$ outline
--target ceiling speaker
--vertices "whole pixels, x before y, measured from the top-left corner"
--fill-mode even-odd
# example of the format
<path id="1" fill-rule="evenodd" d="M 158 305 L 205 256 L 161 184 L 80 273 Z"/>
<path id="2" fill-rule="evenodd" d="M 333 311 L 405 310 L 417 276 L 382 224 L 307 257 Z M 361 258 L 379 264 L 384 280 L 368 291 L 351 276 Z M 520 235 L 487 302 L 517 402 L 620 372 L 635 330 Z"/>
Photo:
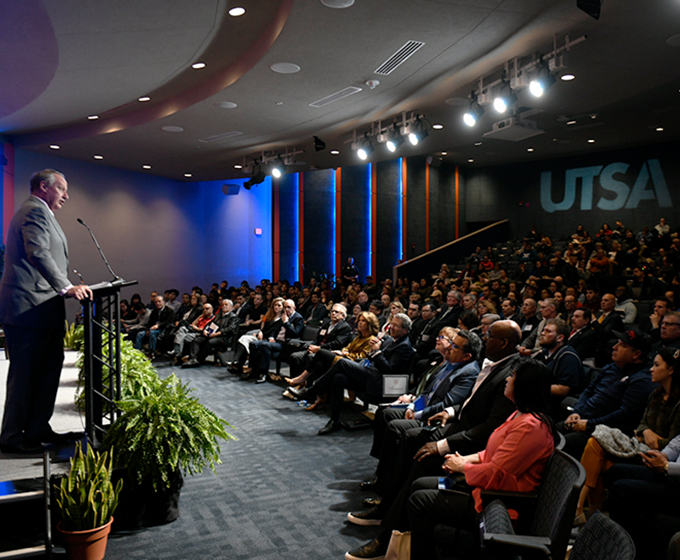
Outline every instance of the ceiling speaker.
<path id="1" fill-rule="evenodd" d="M 240 189 L 240 185 L 236 184 L 225 184 L 222 186 L 222 190 L 223 194 L 228 195 L 236 195 L 238 194 Z"/>
<path id="2" fill-rule="evenodd" d="M 582 10 L 595 19 L 599 20 L 601 10 L 602 0 L 577 0 L 577 7 Z"/>

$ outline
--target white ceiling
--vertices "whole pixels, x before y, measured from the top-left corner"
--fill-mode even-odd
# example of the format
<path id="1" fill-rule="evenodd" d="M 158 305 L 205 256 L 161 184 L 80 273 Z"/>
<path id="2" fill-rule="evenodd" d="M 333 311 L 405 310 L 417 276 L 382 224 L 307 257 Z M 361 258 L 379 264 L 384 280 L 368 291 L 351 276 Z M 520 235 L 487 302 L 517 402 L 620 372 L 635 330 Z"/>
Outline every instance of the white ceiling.
<path id="1" fill-rule="evenodd" d="M 544 158 L 680 138 L 680 47 L 668 45 L 667 40 L 680 32 L 680 0 L 604 0 L 599 22 L 577 9 L 576 0 L 359 0 L 347 9 L 331 9 L 317 0 L 192 0 L 0 0 L 0 132 L 19 148 L 48 152 L 52 143 L 60 146 L 59 155 L 92 162 L 95 154 L 104 155 L 103 164 L 139 171 L 151 164 L 150 173 L 175 179 L 210 180 L 244 176 L 232 166 L 270 152 L 302 150 L 296 170 L 358 164 L 348 142 L 356 128 L 361 135 L 380 119 L 385 126 L 403 111 L 418 111 L 431 122 L 445 125 L 417 147 L 402 147 L 398 155 L 449 153 L 445 159 L 457 163 L 480 165 Z M 555 37 L 561 47 L 567 38 L 588 38 L 570 49 L 565 70 L 577 77 L 570 83 L 559 81 L 542 99 L 530 98 L 527 91 L 521 92 L 519 106 L 534 110 L 531 117 L 545 133 L 517 143 L 483 138 L 495 120 L 489 107 L 479 126 L 470 130 L 461 123 L 466 98 L 481 76 L 497 80 L 505 62 L 551 51 Z M 425 42 L 423 47 L 387 77 L 373 72 L 409 40 Z M 361 88 L 358 93 L 317 109 L 309 104 L 351 86 Z M 269 67 L 276 62 L 296 63 L 302 70 L 293 74 L 276 74 Z M 315 153 L 312 144 L 314 134 L 326 141 L 327 150 Z M 234 19 L 226 11 L 237 4 L 246 8 L 246 15 Z M 371 156 L 373 161 L 394 157 L 380 145 Z M 236 132 L 241 134 L 206 143 L 206 138 Z M 214 104 L 228 100 L 238 107 L 224 110 Z M 161 126 L 183 127 L 180 133 L 162 132 Z M 371 91 L 364 82 L 377 78 L 381 84 Z M 190 68 L 197 60 L 207 63 L 202 70 Z M 145 94 L 152 98 L 147 103 L 136 101 Z M 574 116 L 576 125 L 565 124 Z"/>

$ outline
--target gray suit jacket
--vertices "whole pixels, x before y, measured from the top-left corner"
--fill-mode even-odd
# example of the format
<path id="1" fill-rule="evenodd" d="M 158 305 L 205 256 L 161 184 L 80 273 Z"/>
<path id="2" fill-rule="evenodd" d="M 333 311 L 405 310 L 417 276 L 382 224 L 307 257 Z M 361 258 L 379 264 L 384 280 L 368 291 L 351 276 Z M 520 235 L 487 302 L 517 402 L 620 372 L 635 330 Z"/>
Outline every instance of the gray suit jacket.
<path id="1" fill-rule="evenodd" d="M 46 205 L 34 196 L 25 201 L 12 218 L 7 237 L 4 272 L 0 286 L 0 323 L 13 326 L 44 328 L 63 328 L 65 317 L 64 301 L 59 292 L 70 284 L 68 277 L 68 250 L 66 237 L 55 218 Z"/>

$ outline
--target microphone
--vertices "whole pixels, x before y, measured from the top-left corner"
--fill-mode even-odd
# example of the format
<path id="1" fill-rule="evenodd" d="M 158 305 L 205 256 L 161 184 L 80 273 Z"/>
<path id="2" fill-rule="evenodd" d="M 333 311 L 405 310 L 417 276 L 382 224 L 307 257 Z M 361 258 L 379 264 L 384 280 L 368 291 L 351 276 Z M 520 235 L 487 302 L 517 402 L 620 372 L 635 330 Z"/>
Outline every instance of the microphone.
<path id="1" fill-rule="evenodd" d="M 123 282 L 123 279 L 116 275 L 109 264 L 109 263 L 94 234 L 90 228 L 82 219 L 78 218 L 77 217 L 77 221 L 86 228 L 89 232 L 107 268 L 113 277 L 114 282 Z"/>
<path id="2" fill-rule="evenodd" d="M 74 268 L 73 271 L 74 273 L 78 275 L 80 279 L 82 284 L 85 284 L 84 280 L 82 276 L 78 271 L 78 270 Z"/>

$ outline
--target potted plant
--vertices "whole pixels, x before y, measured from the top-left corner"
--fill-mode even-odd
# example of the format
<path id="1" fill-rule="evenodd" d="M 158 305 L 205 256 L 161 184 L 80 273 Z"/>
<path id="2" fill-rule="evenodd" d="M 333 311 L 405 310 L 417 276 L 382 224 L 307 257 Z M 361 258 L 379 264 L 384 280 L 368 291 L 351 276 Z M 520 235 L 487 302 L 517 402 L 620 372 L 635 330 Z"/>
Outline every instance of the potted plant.
<path id="1" fill-rule="evenodd" d="M 62 518 L 57 527 L 60 533 L 70 560 L 100 560 L 104 558 L 108 536 L 113 519 L 112 514 L 116 508 L 123 483 L 120 481 L 114 486 L 111 480 L 112 458 L 108 452 L 101 453 L 95 452 L 90 446 L 85 456 L 79 442 L 76 447 L 69 474 L 61 479 L 59 484 L 55 486 L 56 502 Z"/>
<path id="2" fill-rule="evenodd" d="M 192 391 L 173 374 L 165 380 L 160 380 L 156 388 L 144 397 L 124 399 L 118 403 L 122 413 L 109 430 L 104 441 L 105 448 L 115 448 L 117 466 L 125 467 L 126 489 L 121 499 L 121 509 L 126 520 L 121 526 L 127 527 L 157 525 L 172 521 L 179 516 L 178 502 L 180 489 L 183 483 L 182 473 L 188 474 L 201 473 L 206 466 L 214 471 L 216 465 L 221 463 L 219 439 L 227 441 L 235 438 L 226 429 L 231 426 L 224 420 L 219 418 L 191 395 Z"/>

